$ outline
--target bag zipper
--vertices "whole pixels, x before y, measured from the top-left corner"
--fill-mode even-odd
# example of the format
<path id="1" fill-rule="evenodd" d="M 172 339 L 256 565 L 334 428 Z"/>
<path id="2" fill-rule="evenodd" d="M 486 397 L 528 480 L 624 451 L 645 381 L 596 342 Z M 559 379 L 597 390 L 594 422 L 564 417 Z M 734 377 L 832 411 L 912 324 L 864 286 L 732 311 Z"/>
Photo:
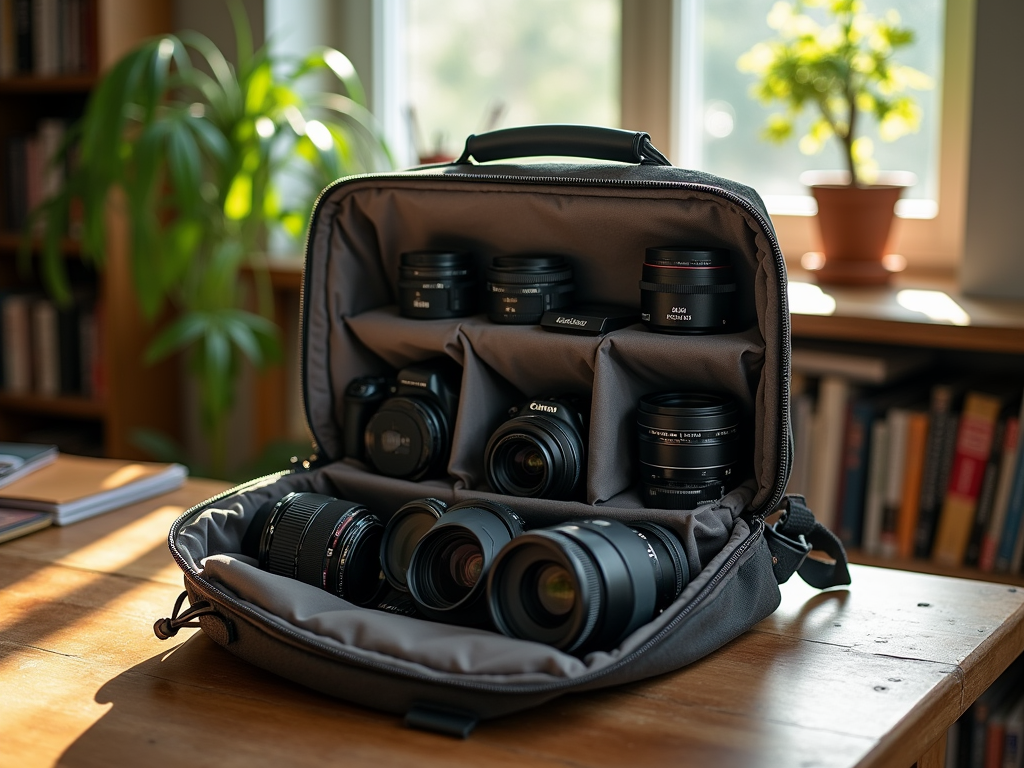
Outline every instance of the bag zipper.
<path id="1" fill-rule="evenodd" d="M 323 199 L 341 185 L 364 181 L 414 181 L 418 179 L 440 180 L 459 179 L 477 182 L 497 182 L 530 185 L 624 186 L 634 188 L 684 189 L 715 195 L 740 206 L 755 219 L 771 245 L 779 285 L 786 285 L 787 279 L 784 258 L 771 224 L 747 198 L 717 186 L 692 182 L 625 179 L 592 179 L 576 177 L 550 176 L 479 175 L 455 172 L 433 173 L 408 172 L 367 174 L 342 178 L 327 186 L 316 198 L 310 217 L 304 250 L 303 280 L 300 290 L 300 392 L 306 423 L 317 451 L 319 465 L 332 459 L 323 454 L 323 447 L 313 427 L 306 390 L 308 382 L 306 372 L 308 312 L 306 297 L 310 274 L 307 267 L 310 256 L 310 246 Z M 777 508 L 782 499 L 789 474 L 792 446 L 789 433 L 790 381 L 787 375 L 780 376 L 778 456 L 779 461 L 775 486 L 768 500 L 750 514 L 753 519 L 762 520 Z M 781 312 L 780 337 L 781 369 L 788 372 L 790 365 L 791 322 L 786 291 L 779 294 Z"/>
<path id="2" fill-rule="evenodd" d="M 277 480 L 294 472 L 287 470 L 257 478 L 222 492 L 188 509 L 173 522 L 168 537 L 168 545 L 173 558 L 185 574 L 187 580 L 204 598 L 229 606 L 232 610 L 245 615 L 271 635 L 280 640 L 305 648 L 313 647 L 324 656 L 338 659 L 355 666 L 423 682 L 487 692 L 528 694 L 555 691 L 589 683 L 608 675 L 627 665 L 659 643 L 709 596 L 714 589 L 764 532 L 764 519 L 757 519 L 751 533 L 743 540 L 704 587 L 660 630 L 640 647 L 606 667 L 576 678 L 546 683 L 496 685 L 454 678 L 439 678 L 414 672 L 404 668 L 370 660 L 314 640 L 304 635 L 269 621 L 251 606 L 222 591 L 213 583 L 191 568 L 177 548 L 176 539 L 181 528 L 190 520 L 217 502 L 270 480 Z"/>

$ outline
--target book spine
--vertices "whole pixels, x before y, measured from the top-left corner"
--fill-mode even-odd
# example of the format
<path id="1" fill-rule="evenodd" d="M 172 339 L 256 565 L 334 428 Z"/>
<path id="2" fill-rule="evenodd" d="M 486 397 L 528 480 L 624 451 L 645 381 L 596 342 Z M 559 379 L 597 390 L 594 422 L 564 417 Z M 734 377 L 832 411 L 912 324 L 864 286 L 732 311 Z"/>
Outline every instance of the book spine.
<path id="1" fill-rule="evenodd" d="M 937 518 L 943 490 L 941 484 L 942 465 L 947 432 L 950 428 L 950 413 L 955 392 L 951 386 L 942 384 L 932 388 L 930 403 L 930 429 L 925 462 L 917 530 L 915 534 L 915 557 L 926 558 L 930 556 Z"/>
<path id="2" fill-rule="evenodd" d="M 881 532 L 884 510 L 889 439 L 887 419 L 879 418 L 872 423 L 869 454 L 870 458 L 862 538 L 863 547 L 870 555 L 879 555 L 881 548 Z"/>
<path id="3" fill-rule="evenodd" d="M 1021 519 L 1024 514 L 1024 428 L 1022 428 L 1018 437 L 1017 454 L 1009 500 L 1008 500 L 1004 525 L 1000 535 L 995 560 L 994 570 L 1000 572 L 1009 572 L 1013 562 L 1018 534 L 1022 528 Z"/>
<path id="4" fill-rule="evenodd" d="M 33 0 L 13 0 L 14 6 L 16 49 L 16 65 L 18 74 L 32 74 L 34 57 L 33 46 Z"/>
<path id="5" fill-rule="evenodd" d="M 1008 420 L 1004 418 L 997 422 L 993 436 L 991 453 L 985 467 L 974 521 L 964 558 L 964 565 L 971 567 L 978 567 L 980 559 L 982 540 L 991 518 L 995 499 L 999 468 L 1002 456 L 1002 448 Z"/>
<path id="6" fill-rule="evenodd" d="M 80 313 L 75 307 L 58 311 L 58 354 L 59 386 L 61 394 L 70 395 L 81 394 L 80 332 Z"/>
<path id="7" fill-rule="evenodd" d="M 898 516 L 902 501 L 905 472 L 910 413 L 906 409 L 895 407 L 890 409 L 887 418 L 889 433 L 888 464 L 886 485 L 884 498 L 882 527 L 880 533 L 880 553 L 883 557 L 892 558 L 898 554 Z"/>
<path id="8" fill-rule="evenodd" d="M 1020 417 L 1012 417 L 1007 421 L 998 482 L 993 505 L 993 511 L 988 527 L 983 536 L 979 558 L 979 569 L 990 573 L 994 568 L 999 541 L 1005 522 L 1014 477 L 1013 473 L 1017 461 Z"/>
<path id="9" fill-rule="evenodd" d="M 847 547 L 860 547 L 862 543 L 865 499 L 868 470 L 870 434 L 873 412 L 869 404 L 858 400 L 851 404 L 848 418 L 845 447 L 843 491 L 840 516 L 840 536 Z"/>
<path id="10" fill-rule="evenodd" d="M 56 308 L 49 300 L 37 300 L 32 306 L 32 332 L 34 344 L 35 389 L 38 394 L 49 396 L 58 395 L 60 388 L 58 326 Z"/>
<path id="11" fill-rule="evenodd" d="M 849 388 L 847 380 L 841 377 L 827 376 L 821 380 L 819 388 L 818 409 L 815 421 L 814 439 L 815 450 L 811 459 L 812 465 L 808 502 L 821 524 L 834 531 L 837 516 L 836 511 L 838 486 L 844 440 L 844 430 Z"/>
<path id="12" fill-rule="evenodd" d="M 15 25 L 14 0 L 0 0 L 0 78 L 9 78 L 17 73 L 17 41 Z"/>
<path id="13" fill-rule="evenodd" d="M 96 363 L 95 359 L 96 351 L 96 323 L 95 314 L 92 308 L 87 308 L 80 312 L 79 329 L 79 370 L 80 390 L 82 395 L 91 398 L 96 396 L 93 378 L 93 369 Z"/>
<path id="14" fill-rule="evenodd" d="M 957 566 L 962 563 L 975 514 L 985 467 L 991 450 L 993 433 L 1001 404 L 997 397 L 978 392 L 972 392 L 967 395 L 957 434 L 956 451 L 946 496 L 941 512 L 933 557 L 939 564 Z"/>
<path id="15" fill-rule="evenodd" d="M 920 503 L 920 498 L 929 428 L 929 414 L 922 412 L 911 412 L 908 425 L 907 441 L 902 500 L 897 519 L 898 552 L 900 557 L 909 558 L 913 556 Z"/>
<path id="16" fill-rule="evenodd" d="M 28 393 L 31 388 L 31 358 L 29 306 L 27 297 L 20 295 L 10 295 L 4 300 L 3 307 L 4 378 L 5 388 L 12 393 Z"/>
<path id="17" fill-rule="evenodd" d="M 794 461 L 787 492 L 802 494 L 806 495 L 808 491 L 810 466 L 810 458 L 813 452 L 813 431 L 814 407 L 813 398 L 807 393 L 800 393 L 793 398 L 792 405 L 792 412 L 794 443 Z"/>

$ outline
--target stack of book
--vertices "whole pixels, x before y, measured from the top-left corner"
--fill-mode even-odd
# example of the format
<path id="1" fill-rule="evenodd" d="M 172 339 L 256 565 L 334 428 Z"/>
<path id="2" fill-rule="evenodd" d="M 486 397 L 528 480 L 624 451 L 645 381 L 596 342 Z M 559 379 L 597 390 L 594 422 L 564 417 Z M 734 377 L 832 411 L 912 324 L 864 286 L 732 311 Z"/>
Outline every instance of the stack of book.
<path id="1" fill-rule="evenodd" d="M 1022 449 L 1022 385 L 982 379 L 935 380 L 928 355 L 866 348 L 838 352 L 794 346 L 792 412 L 796 456 L 788 492 L 804 494 L 819 520 L 838 533 L 847 545 L 884 558 L 925 558 L 946 566 L 971 566 L 987 572 L 1021 573 L 1024 550 L 1024 453 Z"/>
<path id="2" fill-rule="evenodd" d="M 53 302 L 36 294 L 24 293 L 0 293 L 0 388 L 13 394 L 35 394 L 45 396 L 70 395 L 97 399 L 103 397 L 104 381 L 100 348 L 101 332 L 95 304 L 88 298 L 80 298 L 77 303 L 65 309 L 58 309 Z"/>
<path id="3" fill-rule="evenodd" d="M 51 525 L 68 525 L 181 487 L 187 475 L 186 467 L 176 464 L 162 464 L 84 457 L 59 454 L 54 446 L 7 443 L 0 443 L 0 543 Z"/>
<path id="4" fill-rule="evenodd" d="M 0 77 L 10 77 L 18 75 L 48 76 L 94 72 L 97 67 L 96 0 L 0 0 Z"/>

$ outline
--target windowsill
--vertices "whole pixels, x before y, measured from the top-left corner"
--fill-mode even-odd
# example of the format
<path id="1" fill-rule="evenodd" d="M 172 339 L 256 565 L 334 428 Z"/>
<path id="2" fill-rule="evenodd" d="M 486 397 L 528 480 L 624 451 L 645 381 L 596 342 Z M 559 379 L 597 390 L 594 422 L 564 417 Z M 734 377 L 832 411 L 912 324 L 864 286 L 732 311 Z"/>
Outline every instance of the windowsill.
<path id="1" fill-rule="evenodd" d="M 1024 354 L 1024 301 L 965 296 L 960 290 L 955 272 L 948 270 L 910 270 L 895 274 L 888 286 L 862 288 L 833 286 L 815 286 L 813 273 L 788 265 L 791 302 L 792 332 L 794 337 L 815 338 L 1008 353 Z"/>

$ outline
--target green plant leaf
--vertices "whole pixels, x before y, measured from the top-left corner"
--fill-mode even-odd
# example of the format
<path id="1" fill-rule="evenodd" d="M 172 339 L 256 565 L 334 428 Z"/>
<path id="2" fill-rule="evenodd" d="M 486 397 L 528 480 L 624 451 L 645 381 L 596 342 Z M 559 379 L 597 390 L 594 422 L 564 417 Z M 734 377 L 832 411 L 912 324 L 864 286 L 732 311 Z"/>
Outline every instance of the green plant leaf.
<path id="1" fill-rule="evenodd" d="M 146 350 L 144 360 L 148 365 L 163 359 L 174 352 L 187 348 L 192 343 L 206 334 L 210 328 L 210 318 L 206 313 L 198 312 L 189 312 L 184 314 L 165 328 L 151 343 Z"/>

